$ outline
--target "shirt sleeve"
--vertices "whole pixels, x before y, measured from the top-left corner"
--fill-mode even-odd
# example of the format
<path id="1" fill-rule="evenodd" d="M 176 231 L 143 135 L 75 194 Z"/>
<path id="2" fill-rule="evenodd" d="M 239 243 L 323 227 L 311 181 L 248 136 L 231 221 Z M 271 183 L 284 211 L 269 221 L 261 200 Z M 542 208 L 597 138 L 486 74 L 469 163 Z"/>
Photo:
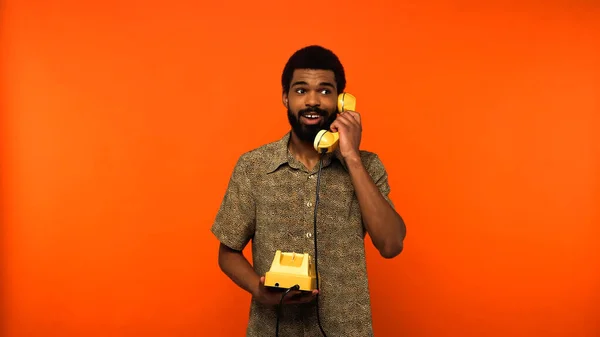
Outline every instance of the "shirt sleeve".
<path id="1" fill-rule="evenodd" d="M 388 175 L 384 165 L 377 154 L 372 154 L 371 158 L 368 165 L 367 170 L 376 185 L 383 196 L 393 208 L 395 208 L 394 204 L 389 195 L 390 195 L 391 189 L 388 180 Z"/>
<path id="2" fill-rule="evenodd" d="M 251 182 L 247 174 L 247 167 L 244 163 L 243 156 L 238 159 L 230 178 L 226 191 L 212 226 L 211 231 L 221 243 L 235 250 L 243 250 L 248 243 L 253 238 L 255 227 L 255 203 L 251 186 Z"/>

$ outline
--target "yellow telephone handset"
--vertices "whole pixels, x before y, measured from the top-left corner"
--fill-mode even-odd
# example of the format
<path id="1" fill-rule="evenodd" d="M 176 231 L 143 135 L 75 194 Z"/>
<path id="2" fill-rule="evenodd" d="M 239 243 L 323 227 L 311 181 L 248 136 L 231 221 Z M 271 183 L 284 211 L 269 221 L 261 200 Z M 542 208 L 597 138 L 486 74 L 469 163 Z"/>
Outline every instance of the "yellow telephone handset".
<path id="1" fill-rule="evenodd" d="M 315 138 L 314 143 L 314 147 L 317 152 L 322 153 L 327 153 L 335 151 L 337 149 L 339 138 L 339 133 L 326 130 L 321 130 Z M 356 103 L 356 98 L 352 94 L 346 93 L 340 93 L 338 97 L 337 105 L 339 113 L 342 113 L 348 110 L 355 111 Z"/>

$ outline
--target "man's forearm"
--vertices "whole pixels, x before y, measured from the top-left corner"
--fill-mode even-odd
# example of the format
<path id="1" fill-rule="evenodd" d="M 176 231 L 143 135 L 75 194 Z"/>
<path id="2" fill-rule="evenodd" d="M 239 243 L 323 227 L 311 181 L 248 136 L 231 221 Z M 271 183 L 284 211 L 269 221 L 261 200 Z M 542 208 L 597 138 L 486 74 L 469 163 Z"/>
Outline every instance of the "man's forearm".
<path id="1" fill-rule="evenodd" d="M 406 228 L 404 222 L 401 217 L 387 201 L 383 196 L 375 184 L 362 162 L 360 156 L 346 160 L 350 174 L 355 190 L 367 232 L 373 241 L 373 243 L 383 257 L 391 258 L 399 254 L 403 248 L 403 242 L 406 232 Z"/>
<path id="2" fill-rule="evenodd" d="M 260 277 L 257 275 L 252 266 L 246 258 L 241 252 L 233 250 L 222 244 L 221 243 L 219 251 L 219 265 L 222 271 L 237 285 L 248 292 L 252 295 L 256 294 L 257 289 Z"/>

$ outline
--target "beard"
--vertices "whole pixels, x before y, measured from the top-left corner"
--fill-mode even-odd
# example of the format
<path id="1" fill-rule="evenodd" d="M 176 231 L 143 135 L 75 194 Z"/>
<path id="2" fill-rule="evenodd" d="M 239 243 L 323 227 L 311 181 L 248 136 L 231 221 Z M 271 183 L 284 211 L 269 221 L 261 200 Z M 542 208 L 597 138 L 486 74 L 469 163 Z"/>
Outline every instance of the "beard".
<path id="1" fill-rule="evenodd" d="M 312 144 L 319 131 L 324 129 L 329 131 L 331 125 L 335 120 L 337 116 L 335 111 L 330 113 L 317 107 L 313 107 L 305 109 L 299 111 L 297 117 L 288 107 L 287 116 L 288 114 L 288 119 L 293 131 L 301 141 Z M 302 124 L 299 120 L 301 115 L 309 112 L 317 113 L 324 118 L 319 124 L 311 125 Z"/>

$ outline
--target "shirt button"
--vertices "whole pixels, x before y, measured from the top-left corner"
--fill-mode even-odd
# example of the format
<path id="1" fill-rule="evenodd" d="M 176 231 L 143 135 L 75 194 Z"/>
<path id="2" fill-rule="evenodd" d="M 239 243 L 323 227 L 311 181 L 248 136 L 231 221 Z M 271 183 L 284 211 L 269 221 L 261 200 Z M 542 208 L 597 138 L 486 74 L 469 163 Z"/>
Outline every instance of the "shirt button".
<path id="1" fill-rule="evenodd" d="M 312 235 L 309 231 L 307 234 L 306 232 L 306 237 L 309 238 L 313 237 L 312 236 Z"/>
<path id="2" fill-rule="evenodd" d="M 311 207 L 312 205 L 311 201 L 310 203 L 309 201 L 307 204 L 308 207 Z"/>
<path id="3" fill-rule="evenodd" d="M 314 174 L 312 174 L 308 176 L 310 177 L 308 178 L 313 179 L 314 178 Z"/>

